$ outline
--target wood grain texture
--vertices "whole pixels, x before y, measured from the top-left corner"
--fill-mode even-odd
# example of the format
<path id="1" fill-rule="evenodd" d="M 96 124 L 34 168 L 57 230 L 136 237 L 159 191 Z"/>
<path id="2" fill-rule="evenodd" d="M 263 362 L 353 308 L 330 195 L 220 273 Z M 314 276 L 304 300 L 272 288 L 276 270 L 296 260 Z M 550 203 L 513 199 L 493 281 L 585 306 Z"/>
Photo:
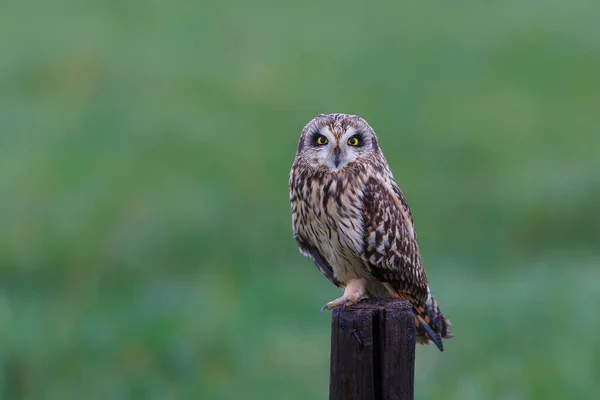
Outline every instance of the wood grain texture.
<path id="1" fill-rule="evenodd" d="M 400 299 L 379 299 L 377 300 L 364 300 L 354 306 L 345 308 L 337 307 L 333 310 L 332 321 L 330 384 L 330 400 L 412 400 L 414 396 L 415 328 L 412 307 L 408 301 Z"/>

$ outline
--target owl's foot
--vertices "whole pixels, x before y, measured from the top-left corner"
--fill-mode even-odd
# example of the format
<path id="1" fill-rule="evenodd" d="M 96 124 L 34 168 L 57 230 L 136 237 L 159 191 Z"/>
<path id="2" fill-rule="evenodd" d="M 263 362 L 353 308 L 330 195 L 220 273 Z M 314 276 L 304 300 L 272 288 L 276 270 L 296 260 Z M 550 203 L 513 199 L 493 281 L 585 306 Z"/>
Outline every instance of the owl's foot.
<path id="1" fill-rule="evenodd" d="M 326 309 L 330 310 L 337 306 L 342 305 L 345 307 L 347 306 L 351 306 L 357 303 L 362 299 L 366 297 L 365 280 L 361 278 L 359 279 L 353 279 L 349 281 L 345 288 L 344 295 L 326 304 L 322 307 L 321 312 L 322 312 Z"/>
<path id="2" fill-rule="evenodd" d="M 343 296 L 341 297 L 336 299 L 326 304 L 322 307 L 320 311 L 321 313 L 325 310 L 331 310 L 334 308 L 339 305 L 343 305 L 344 309 L 347 306 L 351 306 L 357 303 L 361 299 L 355 300 L 348 299 Z"/>

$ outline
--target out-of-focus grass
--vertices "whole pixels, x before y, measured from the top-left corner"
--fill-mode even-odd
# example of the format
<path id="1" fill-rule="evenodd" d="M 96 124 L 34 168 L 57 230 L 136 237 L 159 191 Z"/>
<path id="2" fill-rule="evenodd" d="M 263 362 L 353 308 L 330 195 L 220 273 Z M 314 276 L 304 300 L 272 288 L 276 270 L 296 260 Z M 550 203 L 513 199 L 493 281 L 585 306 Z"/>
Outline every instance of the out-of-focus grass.
<path id="1" fill-rule="evenodd" d="M 319 112 L 349 112 L 364 116 L 379 134 L 381 145 L 413 209 L 424 258 L 434 294 L 453 322 L 455 335 L 441 355 L 432 347 L 417 350 L 417 398 L 530 399 L 592 398 L 599 391 L 600 365 L 598 339 L 600 203 L 600 90 L 600 47 L 597 2 L 458 2 L 400 3 L 316 2 L 292 3 L 91 1 L 4 2 L 0 16 L 0 96 L 0 398 L 325 398 L 328 378 L 329 316 L 319 317 L 318 307 L 339 294 L 298 251 L 291 235 L 287 188 L 288 173 L 302 125 Z"/>

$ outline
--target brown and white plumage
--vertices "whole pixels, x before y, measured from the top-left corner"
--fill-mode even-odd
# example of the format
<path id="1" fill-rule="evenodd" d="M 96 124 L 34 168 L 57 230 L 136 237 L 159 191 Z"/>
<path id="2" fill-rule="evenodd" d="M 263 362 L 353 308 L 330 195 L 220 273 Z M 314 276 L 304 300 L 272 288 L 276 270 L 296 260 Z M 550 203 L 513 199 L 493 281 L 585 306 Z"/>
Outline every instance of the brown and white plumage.
<path id="1" fill-rule="evenodd" d="M 427 277 L 422 265 L 411 213 L 405 198 L 395 181 L 371 127 L 361 117 L 345 114 L 318 115 L 303 130 L 290 176 L 290 196 L 294 234 L 300 251 L 313 259 L 320 271 L 335 285 L 344 289 L 344 295 L 323 307 L 330 309 L 341 304 L 351 305 L 366 297 L 403 297 L 412 303 L 414 311 L 418 342 L 425 343 L 432 341 L 443 351 L 442 338 L 450 338 L 449 322 L 440 311 L 430 292 Z"/>

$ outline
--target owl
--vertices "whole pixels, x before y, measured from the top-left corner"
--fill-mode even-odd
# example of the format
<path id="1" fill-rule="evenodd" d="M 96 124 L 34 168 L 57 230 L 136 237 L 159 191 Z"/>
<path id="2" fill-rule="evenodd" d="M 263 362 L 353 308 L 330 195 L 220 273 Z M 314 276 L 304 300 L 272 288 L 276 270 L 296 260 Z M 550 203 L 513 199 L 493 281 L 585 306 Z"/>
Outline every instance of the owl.
<path id="1" fill-rule="evenodd" d="M 432 342 L 443 352 L 442 338 L 451 338 L 450 321 L 444 317 L 431 293 L 426 275 L 422 265 L 412 215 L 405 197 L 396 182 L 380 147 L 374 131 L 365 120 L 357 116 L 342 114 L 318 115 L 304 127 L 298 145 L 296 157 L 290 173 L 290 196 L 294 236 L 301 253 L 312 258 L 320 271 L 335 285 L 345 290 L 342 296 L 326 304 L 322 309 L 331 309 L 339 305 L 350 306 L 367 297 L 393 297 L 406 299 L 412 304 L 415 319 L 417 342 L 424 344 Z"/>

